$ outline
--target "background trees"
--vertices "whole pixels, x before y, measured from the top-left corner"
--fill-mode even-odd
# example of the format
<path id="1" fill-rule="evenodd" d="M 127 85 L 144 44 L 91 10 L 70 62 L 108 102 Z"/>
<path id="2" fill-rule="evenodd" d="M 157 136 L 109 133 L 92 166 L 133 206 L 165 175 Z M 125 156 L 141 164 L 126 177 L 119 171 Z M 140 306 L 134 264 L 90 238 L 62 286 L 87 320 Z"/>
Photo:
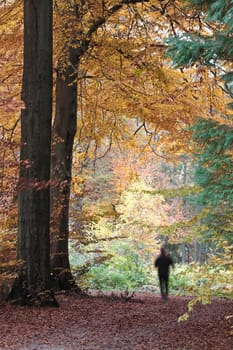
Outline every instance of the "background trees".
<path id="1" fill-rule="evenodd" d="M 21 20 L 22 6 L 15 6 L 5 1 L 5 5 L 1 4 L 0 9 L 0 30 L 1 34 L 0 43 L 0 133 L 0 146 L 1 150 L 0 159 L 0 219 L 1 243 L 0 251 L 1 249 L 2 262 L 11 265 L 15 264 L 15 239 L 17 220 L 17 212 L 16 187 L 18 179 L 18 167 L 19 129 L 19 109 L 23 106 L 20 98 L 22 74 L 22 32 L 21 28 L 22 24 Z M 19 0 L 16 4 L 20 5 Z M 4 241 L 8 244 L 3 244 Z"/>

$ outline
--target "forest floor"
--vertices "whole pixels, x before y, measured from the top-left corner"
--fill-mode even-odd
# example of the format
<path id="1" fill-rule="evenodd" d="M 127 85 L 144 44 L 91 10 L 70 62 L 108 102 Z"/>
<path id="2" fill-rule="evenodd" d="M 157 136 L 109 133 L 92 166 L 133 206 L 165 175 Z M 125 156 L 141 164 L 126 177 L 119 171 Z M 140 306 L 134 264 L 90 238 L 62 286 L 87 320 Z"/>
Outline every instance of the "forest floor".
<path id="1" fill-rule="evenodd" d="M 172 296 L 165 302 L 157 295 L 150 293 L 137 293 L 128 301 L 120 295 L 112 295 L 82 297 L 74 295 L 58 294 L 57 299 L 60 306 L 56 308 L 21 307 L 2 302 L 0 306 L 0 349 L 29 350 L 167 350 L 233 350 L 232 328 L 233 318 L 228 316 L 233 315 L 233 301 L 224 299 L 213 299 L 209 305 L 196 304 L 187 321 L 178 322 L 178 318 L 187 311 L 187 304 L 190 298 Z"/>

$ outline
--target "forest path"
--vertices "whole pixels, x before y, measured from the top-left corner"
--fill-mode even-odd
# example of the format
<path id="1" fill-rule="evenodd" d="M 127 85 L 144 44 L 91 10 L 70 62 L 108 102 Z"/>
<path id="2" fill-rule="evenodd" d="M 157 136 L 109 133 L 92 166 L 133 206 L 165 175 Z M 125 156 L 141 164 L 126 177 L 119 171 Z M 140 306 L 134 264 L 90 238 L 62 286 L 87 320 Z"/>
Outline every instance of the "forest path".
<path id="1" fill-rule="evenodd" d="M 70 296 L 61 294 L 57 296 L 60 306 L 59 308 L 39 308 L 19 307 L 4 303 L 0 305 L 0 349 L 29 350 L 167 350 L 233 350 L 233 338 L 230 334 L 233 318 L 226 317 L 233 314 L 233 301 L 224 299 L 213 299 L 210 305 L 197 304 L 192 311 L 188 320 L 184 322 L 178 322 L 178 317 L 187 311 L 187 303 L 191 298 L 171 296 L 167 302 L 162 301 L 160 296 L 150 293 L 137 293 L 130 302 L 113 296 L 97 297 L 78 297 L 74 295 Z"/>

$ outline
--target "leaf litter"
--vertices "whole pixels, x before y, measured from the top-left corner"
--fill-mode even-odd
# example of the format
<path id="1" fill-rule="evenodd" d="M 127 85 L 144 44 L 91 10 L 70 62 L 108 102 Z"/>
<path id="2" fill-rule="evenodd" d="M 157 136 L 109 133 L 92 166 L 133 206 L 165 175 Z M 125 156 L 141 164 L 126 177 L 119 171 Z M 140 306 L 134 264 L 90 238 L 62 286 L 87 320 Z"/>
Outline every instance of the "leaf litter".
<path id="1" fill-rule="evenodd" d="M 190 297 L 181 297 L 171 296 L 166 303 L 159 296 L 152 293 L 135 293 L 132 298 L 124 299 L 119 294 L 105 293 L 100 295 L 98 293 L 81 297 L 73 294 L 60 294 L 56 296 L 60 307 L 53 308 L 20 307 L 3 302 L 0 306 L 0 325 L 1 329 L 0 344 L 0 349 L 25 350 L 167 350 L 233 350 L 232 326 L 233 322 L 233 301 L 225 299 L 213 299 L 210 305 L 196 304 L 190 314 L 188 319 L 183 322 L 178 322 L 179 317 L 187 311 L 187 307 Z"/>

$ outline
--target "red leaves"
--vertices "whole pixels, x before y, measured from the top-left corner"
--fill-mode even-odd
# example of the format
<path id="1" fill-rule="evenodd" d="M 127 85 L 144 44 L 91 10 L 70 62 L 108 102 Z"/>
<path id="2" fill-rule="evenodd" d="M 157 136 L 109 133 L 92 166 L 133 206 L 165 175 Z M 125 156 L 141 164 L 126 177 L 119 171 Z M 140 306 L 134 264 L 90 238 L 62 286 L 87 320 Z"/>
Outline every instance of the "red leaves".
<path id="1" fill-rule="evenodd" d="M 0 349 L 37 350 L 41 349 L 88 350 L 167 350 L 211 350 L 232 350 L 232 339 L 230 335 L 230 328 L 231 318 L 226 319 L 227 315 L 233 314 L 233 302 L 228 300 L 215 300 L 209 305 L 204 306 L 200 304 L 195 305 L 189 319 L 185 322 L 178 323 L 178 317 L 184 313 L 187 308 L 188 298 L 172 297 L 167 302 L 163 302 L 160 297 L 152 294 L 138 294 L 128 303 L 121 298 L 105 297 L 96 297 L 80 298 L 62 295 L 58 296 L 60 307 L 56 309 L 52 308 L 36 308 L 18 307 L 3 304 L 0 308 L 0 324 L 1 330 Z"/>

